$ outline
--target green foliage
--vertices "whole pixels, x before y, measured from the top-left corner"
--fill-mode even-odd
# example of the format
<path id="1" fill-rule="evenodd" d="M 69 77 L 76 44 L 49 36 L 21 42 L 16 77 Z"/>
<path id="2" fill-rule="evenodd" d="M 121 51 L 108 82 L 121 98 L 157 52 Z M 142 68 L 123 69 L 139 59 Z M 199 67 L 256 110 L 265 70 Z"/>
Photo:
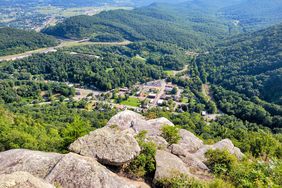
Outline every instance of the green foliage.
<path id="1" fill-rule="evenodd" d="M 229 173 L 228 178 L 232 181 L 235 186 L 240 188 L 243 187 L 276 187 L 274 188 L 281 186 L 281 161 L 274 161 L 276 160 L 268 162 L 258 161 L 244 161 L 235 165 Z"/>
<path id="2" fill-rule="evenodd" d="M 179 130 L 178 128 L 174 126 L 166 125 L 167 126 L 163 126 L 161 130 L 162 132 L 162 134 L 161 134 L 164 139 L 171 145 L 173 144 L 177 144 L 181 138 L 179 134 Z"/>
<path id="3" fill-rule="evenodd" d="M 112 34 L 101 34 L 99 35 L 91 36 L 90 41 L 97 42 L 119 42 L 123 41 L 123 38 L 121 36 Z"/>
<path id="4" fill-rule="evenodd" d="M 104 54 L 102 58 L 99 58 L 81 54 L 82 55 L 70 55 L 69 53 L 59 52 L 55 52 L 57 53 L 41 54 L 35 55 L 29 58 L 13 62 L 6 67 L 2 68 L 4 76 L 13 74 L 17 72 L 28 72 L 33 75 L 39 75 L 45 79 L 66 82 L 79 83 L 85 86 L 98 88 L 102 90 L 106 90 L 118 87 L 130 86 L 138 82 L 144 82 L 148 80 L 161 78 L 163 74 L 160 68 L 156 66 L 146 64 L 146 63 L 115 54 L 109 53 Z M 110 71 L 104 71 L 108 69 Z"/>
<path id="5" fill-rule="evenodd" d="M 153 142 L 149 142 L 145 141 L 147 132 L 146 131 L 142 131 L 135 137 L 141 149 L 141 153 L 126 167 L 125 171 L 131 176 L 138 178 L 153 174 L 155 170 L 155 158 L 156 150 L 157 150 L 156 146 Z"/>
<path id="6" fill-rule="evenodd" d="M 91 123 L 82 119 L 77 115 L 75 116 L 74 117 L 73 122 L 66 125 L 66 126 L 62 131 L 62 135 L 65 141 L 65 146 L 69 146 L 72 143 L 78 138 L 85 135 L 91 131 L 92 130 Z"/>
<path id="7" fill-rule="evenodd" d="M 22 148 L 45 151 L 60 152 L 66 152 L 68 145 L 79 137 L 86 134 L 95 128 L 103 127 L 109 119 L 114 113 L 113 111 L 103 112 L 94 111 L 92 112 L 82 111 L 77 109 L 73 109 L 64 105 L 57 105 L 51 106 L 44 105 L 40 106 L 28 106 L 20 107 L 19 105 L 10 107 L 13 112 L 11 112 L 0 106 L 0 150 L 3 151 L 16 148 Z"/>
<path id="8" fill-rule="evenodd" d="M 233 165 L 237 162 L 237 158 L 234 155 L 230 154 L 228 150 L 221 150 L 218 149 L 214 150 L 208 150 L 205 154 L 205 156 L 207 159 L 206 163 L 213 173 L 220 176 L 221 175 L 226 175 L 231 170 Z"/>
<path id="9" fill-rule="evenodd" d="M 222 38 L 222 36 L 226 36 L 233 32 L 232 27 L 226 20 L 217 17 L 213 12 L 209 12 L 190 6 L 188 2 L 187 4 L 181 5 L 153 4 L 147 7 L 139 8 L 132 10 L 118 10 L 103 12 L 93 16 L 78 16 L 69 18 L 53 27 L 50 27 L 44 30 L 45 33 L 57 36 L 71 38 L 82 38 L 89 37 L 93 34 L 108 34 L 121 36 L 123 38 L 132 41 L 151 40 L 169 42 L 190 49 L 199 49 L 199 47 L 205 48 L 211 45 L 213 42 Z"/>
<path id="10" fill-rule="evenodd" d="M 0 56 L 9 55 L 23 52 L 36 49 L 45 47 L 54 46 L 58 43 L 56 41 L 53 37 L 45 35 L 41 33 L 37 33 L 34 31 L 28 31 L 20 30 L 12 28 L 11 28 L 4 27 L 0 28 Z"/>
<path id="11" fill-rule="evenodd" d="M 192 178 L 187 176 L 188 175 L 180 174 L 179 176 L 175 175 L 174 177 L 170 178 L 166 178 L 159 181 L 158 184 L 160 187 L 167 188 L 205 188 L 205 184 Z"/>

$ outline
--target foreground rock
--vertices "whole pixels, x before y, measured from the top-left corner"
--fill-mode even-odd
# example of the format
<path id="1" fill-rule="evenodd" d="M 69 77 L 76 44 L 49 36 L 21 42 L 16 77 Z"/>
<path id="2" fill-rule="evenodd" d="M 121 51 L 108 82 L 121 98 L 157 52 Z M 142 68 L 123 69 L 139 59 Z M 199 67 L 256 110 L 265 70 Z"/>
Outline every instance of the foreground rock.
<path id="1" fill-rule="evenodd" d="M 119 128 L 115 127 L 110 128 L 110 127 L 100 129 L 96 130 L 85 136 L 80 138 L 70 145 L 69 149 L 74 152 L 81 155 L 95 158 L 103 164 L 120 166 L 133 160 L 140 152 L 140 148 L 137 142 L 134 137 L 130 132 L 126 131 L 120 131 Z"/>
<path id="2" fill-rule="evenodd" d="M 110 171 L 105 167 L 98 163 L 95 159 L 78 155 L 73 153 L 66 154 L 62 159 L 55 167 L 46 178 L 47 182 L 56 183 L 64 187 L 69 188 L 73 187 L 74 188 L 78 187 L 83 188 L 121 188 L 119 187 L 126 188 L 135 188 L 134 184 L 130 181 L 127 181 L 123 178 L 118 177 L 117 175 Z"/>
<path id="3" fill-rule="evenodd" d="M 131 188 L 146 187 L 146 184 L 139 183 L 125 178 L 120 177 L 106 168 L 94 159 L 93 158 L 81 156 L 77 154 L 71 153 L 63 155 L 59 154 L 40 152 L 20 149 L 18 150 L 12 150 L 0 153 L 0 175 L 3 177 L 8 177 L 9 179 L 8 183 L 15 180 L 16 185 L 26 185 L 25 180 L 31 179 L 33 184 L 35 184 L 34 188 L 37 186 L 36 182 L 43 182 L 45 181 L 49 183 L 59 185 L 64 188 L 74 188 L 78 187 L 83 188 Z M 31 176 L 26 175 L 26 178 L 22 179 L 17 172 L 23 172 L 31 174 Z M 40 179 L 35 179 L 31 177 L 32 175 Z M 1 182 L 6 184 L 7 184 L 6 180 Z M 8 174 L 13 174 L 10 176 L 5 176 Z M 42 186 L 40 187 L 44 188 L 46 187 Z M 14 186 L 19 187 L 21 186 Z"/>
<path id="4" fill-rule="evenodd" d="M 15 172 L 11 174 L 4 174 L 0 175 L 0 188 L 54 188 L 56 187 L 39 178 L 35 177 L 32 175 L 26 172 Z"/>
<path id="5" fill-rule="evenodd" d="M 176 176 L 181 174 L 185 174 L 191 176 L 191 175 L 188 168 L 186 166 L 182 161 L 181 159 L 174 155 L 168 152 L 161 150 L 157 150 L 155 158 L 156 162 L 156 170 L 154 178 L 154 181 L 155 183 L 163 179 L 168 178 L 172 178 Z"/>
<path id="6" fill-rule="evenodd" d="M 15 150 L 11 150 L 3 152 L 0 153 L 0 174 L 9 174 L 14 172 L 21 171 L 27 172 L 37 177 L 42 178 L 46 177 L 63 156 L 62 154 L 52 153 L 48 153 L 44 152 L 27 150 L 23 149 L 17 149 Z"/>

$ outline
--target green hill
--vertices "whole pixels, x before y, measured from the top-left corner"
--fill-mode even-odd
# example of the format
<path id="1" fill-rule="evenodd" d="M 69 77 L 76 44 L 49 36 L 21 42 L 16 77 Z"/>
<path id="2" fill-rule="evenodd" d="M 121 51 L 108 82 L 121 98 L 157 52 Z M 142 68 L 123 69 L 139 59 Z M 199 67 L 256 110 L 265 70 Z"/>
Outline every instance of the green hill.
<path id="1" fill-rule="evenodd" d="M 218 45 L 207 54 L 206 55 L 202 55 L 196 60 L 200 68 L 202 80 L 206 81 L 206 79 L 213 84 L 222 87 L 215 89 L 217 93 L 216 95 L 220 106 L 227 112 L 238 115 L 252 121 L 258 121 L 267 125 L 276 126 L 281 126 L 282 108 L 282 44 L 282 25 L 277 25 L 257 32 L 238 36 Z M 255 115 L 248 115 L 247 111 L 252 113 L 258 110 L 262 110 Z M 277 117 L 271 120 L 265 117 L 270 117 L 270 114 Z M 251 101 L 254 103 L 244 103 L 244 101 Z M 238 106 L 246 108 L 242 111 Z M 259 107 L 255 105 L 257 103 Z"/>
<path id="2" fill-rule="evenodd" d="M 125 39 L 133 41 L 148 40 L 152 40 L 168 42 L 177 44 L 183 47 L 193 49 L 210 47 L 215 41 L 217 41 L 230 34 L 230 25 L 226 22 L 217 18 L 209 13 L 199 9 L 200 10 L 191 11 L 189 6 L 180 8 L 180 5 L 153 4 L 148 7 L 145 7 L 132 10 L 118 10 L 103 12 L 97 15 L 91 16 L 78 16 L 67 19 L 63 22 L 53 27 L 48 28 L 43 32 L 51 35 L 69 38 L 87 38 L 107 33 L 116 35 Z"/>
<path id="3" fill-rule="evenodd" d="M 57 44 L 57 41 L 52 37 L 45 35 L 41 33 L 37 33 L 32 31 L 28 31 L 20 30 L 12 28 L 2 27 L 4 28 L 0 28 L 0 56 L 9 55 L 23 52 L 36 49 L 39 48 L 53 46 Z"/>

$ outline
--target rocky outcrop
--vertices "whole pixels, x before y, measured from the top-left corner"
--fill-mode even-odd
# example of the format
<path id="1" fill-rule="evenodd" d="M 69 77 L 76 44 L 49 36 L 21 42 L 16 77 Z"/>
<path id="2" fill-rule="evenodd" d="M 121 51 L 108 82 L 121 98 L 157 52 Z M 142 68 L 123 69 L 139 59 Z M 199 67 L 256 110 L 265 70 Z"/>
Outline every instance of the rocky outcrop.
<path id="1" fill-rule="evenodd" d="M 9 177 L 9 182 L 3 181 L 1 182 L 6 184 L 11 181 L 18 183 L 15 185 L 25 185 L 26 180 L 31 179 L 34 184 L 39 181 L 43 183 L 46 182 L 53 184 L 59 185 L 64 188 L 73 188 L 77 187 L 84 188 L 131 188 L 146 187 L 146 184 L 140 184 L 125 178 L 120 177 L 106 168 L 106 167 L 102 165 L 93 158 L 82 156 L 74 153 L 64 154 L 66 155 L 26 150 L 11 150 L 9 151 L 0 153 L 1 165 L 0 175 L 4 177 Z M 22 171 L 29 174 L 23 180 L 18 172 L 23 172 Z M 7 174 L 11 174 L 10 176 L 6 176 Z M 32 184 L 26 184 L 31 186 Z M 37 178 L 32 178 L 33 176 Z"/>
<path id="2" fill-rule="evenodd" d="M 53 153 L 49 153 L 37 151 L 33 151 L 22 149 L 18 149 L 14 150 L 11 150 L 3 152 L 0 153 L 0 174 L 9 174 L 14 172 L 21 171 L 27 172 L 37 177 L 42 178 L 46 177 L 58 162 L 63 156 L 62 154 Z"/>
<path id="3" fill-rule="evenodd" d="M 113 188 L 133 188 L 135 187 L 131 182 L 119 177 L 115 174 L 99 163 L 93 158 L 81 156 L 73 153 L 68 153 L 70 154 L 65 155 L 45 179 L 49 182 L 58 184 L 64 187 L 68 188 L 72 187 L 74 188 L 78 187 L 83 188 L 102 188 L 106 187 Z"/>
<path id="4" fill-rule="evenodd" d="M 179 130 L 179 135 L 181 136 L 181 140 L 179 141 L 179 145 L 181 145 L 186 151 L 190 152 L 194 152 L 196 151 L 203 146 L 203 141 L 201 140 L 192 133 L 186 130 L 182 129 Z"/>
<path id="5" fill-rule="evenodd" d="M 174 155 L 168 152 L 161 150 L 157 150 L 155 158 L 156 162 L 156 170 L 154 178 L 154 182 L 157 182 L 163 179 L 167 178 L 171 178 L 181 174 L 191 175 L 188 168 L 186 166 L 182 161 L 181 159 Z"/>
<path id="6" fill-rule="evenodd" d="M 182 147 L 182 145 L 177 144 L 173 144 L 171 147 L 171 153 L 177 156 L 189 167 L 195 169 L 199 171 L 206 172 L 209 170 L 207 166 L 198 158 L 193 154 L 189 152 L 189 151 Z"/>
<path id="7" fill-rule="evenodd" d="M 231 140 L 227 139 L 225 139 L 218 142 L 213 145 L 205 145 L 199 149 L 199 150 L 194 153 L 194 156 L 203 161 L 205 161 L 205 154 L 208 150 L 212 149 L 213 150 L 218 149 L 223 150 L 225 149 L 229 151 L 230 153 L 235 155 L 238 159 L 242 159 L 244 156 L 244 155 L 240 150 L 240 149 L 234 146 Z"/>
<path id="8" fill-rule="evenodd" d="M 147 124 L 148 124 L 144 117 L 139 114 L 132 111 L 126 110 L 117 114 L 110 119 L 107 124 L 106 127 L 117 127 L 121 130 L 125 130 L 133 127 L 133 126 L 137 127 L 141 127 Z"/>
<path id="9" fill-rule="evenodd" d="M 139 154 L 140 148 L 138 144 L 133 135 L 129 132 L 125 130 L 121 131 L 116 127 L 107 127 L 100 129 L 96 130 L 85 136 L 80 138 L 70 145 L 69 150 L 81 155 L 91 157 L 96 159 L 103 164 L 120 166 L 131 161 L 133 159 Z"/>
<path id="10" fill-rule="evenodd" d="M 4 174 L 0 175 L 0 188 L 55 188 L 55 186 L 49 183 L 48 183 L 42 179 L 35 177 L 32 175 L 26 172 L 22 172 L 18 171 L 20 172 L 15 172 L 11 174 Z"/>
<path id="11" fill-rule="evenodd" d="M 121 130 L 133 129 L 135 131 L 135 135 L 142 131 L 146 131 L 148 136 L 160 136 L 161 134 L 161 128 L 166 125 L 174 126 L 172 122 L 165 118 L 164 117 L 150 120 L 146 120 L 144 117 L 137 113 L 130 111 L 126 110 L 126 111 L 121 112 L 111 118 L 107 124 L 106 127 L 117 127 Z"/>
<path id="12" fill-rule="evenodd" d="M 134 136 L 144 130 L 147 132 L 145 141 L 150 141 L 155 143 L 158 149 L 155 157 L 156 165 L 156 169 L 154 177 L 154 182 L 167 178 L 171 178 L 180 174 L 184 174 L 191 177 L 206 179 L 211 179 L 208 167 L 205 164 L 205 153 L 210 149 L 226 149 L 232 154 L 236 155 L 238 159 L 242 159 L 244 155 L 241 153 L 240 149 L 235 147 L 229 139 L 225 139 L 212 145 L 204 145 L 202 140 L 197 137 L 192 133 L 183 129 L 179 130 L 180 139 L 179 143 L 170 145 L 167 142 L 162 136 L 161 128 L 166 125 L 173 126 L 175 125 L 165 118 L 160 118 L 151 120 L 147 120 L 137 113 L 129 111 L 124 111 L 111 118 L 106 127 L 94 131 L 78 139 L 69 146 L 69 150 L 75 153 L 62 154 L 50 153 L 20 149 L 3 152 L 0 153 L 0 188 L 5 187 L 20 187 L 24 188 L 29 187 L 37 188 L 39 187 L 48 188 L 54 185 L 58 185 L 64 188 L 73 188 L 77 187 L 86 188 L 138 188 L 136 187 L 145 188 L 149 187 L 147 184 L 140 182 L 130 180 L 120 176 L 105 167 L 105 165 L 118 166 L 117 169 L 121 169 L 137 156 L 139 155 L 141 149 Z"/>

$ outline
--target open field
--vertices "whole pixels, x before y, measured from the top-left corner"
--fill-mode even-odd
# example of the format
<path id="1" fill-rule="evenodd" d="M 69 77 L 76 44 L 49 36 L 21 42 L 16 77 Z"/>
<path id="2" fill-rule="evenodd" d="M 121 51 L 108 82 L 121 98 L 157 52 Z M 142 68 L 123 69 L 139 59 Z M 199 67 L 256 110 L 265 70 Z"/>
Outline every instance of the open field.
<path id="1" fill-rule="evenodd" d="M 121 104 L 124 105 L 136 107 L 139 107 L 141 104 L 140 100 L 137 98 L 133 97 L 129 97 L 126 101 L 122 101 Z"/>

